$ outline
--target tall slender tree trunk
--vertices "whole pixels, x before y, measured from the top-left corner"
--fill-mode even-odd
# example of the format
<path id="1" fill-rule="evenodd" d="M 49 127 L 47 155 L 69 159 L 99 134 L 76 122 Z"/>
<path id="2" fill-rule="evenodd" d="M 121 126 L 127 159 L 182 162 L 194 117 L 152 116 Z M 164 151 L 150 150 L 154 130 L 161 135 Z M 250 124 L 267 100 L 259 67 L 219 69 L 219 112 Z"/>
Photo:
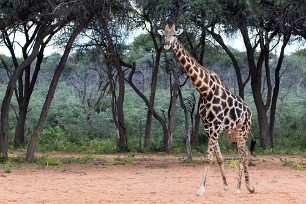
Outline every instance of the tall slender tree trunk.
<path id="1" fill-rule="evenodd" d="M 267 115 L 267 111 L 262 107 L 257 107 L 258 118 L 260 134 L 260 140 L 261 146 L 265 149 L 272 147 L 272 142 L 270 137 L 269 124 L 268 118 Z"/>
<path id="2" fill-rule="evenodd" d="M 200 120 L 201 120 L 199 112 L 199 108 L 201 101 L 201 97 L 199 97 L 199 99 L 197 103 L 196 113 L 194 117 L 194 119 L 191 124 L 191 130 L 192 128 L 191 135 L 191 143 L 194 144 L 198 144 L 199 142 L 199 132 Z M 193 117 L 192 115 L 191 117 Z"/>
<path id="3" fill-rule="evenodd" d="M 26 59 L 15 69 L 13 74 L 8 84 L 5 95 L 3 99 L 3 100 L 1 108 L 1 131 L 0 140 L 1 146 L 0 144 L 1 149 L 1 153 L 6 156 L 8 155 L 8 147 L 9 127 L 9 108 L 14 91 L 16 84 L 17 81 L 19 77 L 25 68 L 32 63 L 37 56 L 39 52 L 39 49 L 43 41 L 42 37 L 39 37 L 34 44 L 32 51 L 32 52 L 27 59 Z"/>
<path id="4" fill-rule="evenodd" d="M 168 113 L 168 130 L 167 137 L 164 137 L 164 146 L 166 153 L 170 153 L 172 149 L 173 137 L 173 132 L 175 124 L 175 119 L 176 105 L 178 94 L 178 90 L 179 86 L 177 83 L 179 82 L 176 80 L 174 80 L 174 84 L 170 85 L 172 86 L 170 102 Z"/>
<path id="5" fill-rule="evenodd" d="M 124 117 L 124 112 L 123 107 L 125 90 L 124 77 L 124 72 L 119 62 L 117 63 L 116 64 L 116 68 L 118 75 L 119 93 L 117 102 L 116 106 L 118 121 L 118 126 L 119 136 L 117 145 L 120 151 L 127 149 L 127 134 L 125 126 Z"/>
<path id="6" fill-rule="evenodd" d="M 117 145 L 117 148 L 119 143 L 120 137 L 119 126 L 118 122 L 119 123 L 117 115 L 117 100 L 115 88 L 115 81 L 113 78 L 112 70 L 111 59 L 109 58 L 109 54 L 106 55 L 107 62 L 108 72 L 107 71 L 109 83 L 109 88 L 111 95 L 111 103 L 112 117 L 114 125 L 116 137 Z"/>
<path id="7" fill-rule="evenodd" d="M 130 73 L 129 74 L 127 81 L 129 84 L 142 100 L 143 100 L 147 107 L 150 107 L 150 102 L 142 92 L 137 88 L 133 82 L 133 76 L 135 72 L 136 69 L 135 66 L 127 66 L 132 69 Z M 151 111 L 153 115 L 160 124 L 161 124 L 164 136 L 164 138 L 166 138 L 165 136 L 169 135 L 168 134 L 168 129 L 166 123 L 166 122 L 155 110 L 153 106 Z"/>
<path id="8" fill-rule="evenodd" d="M 270 98 L 269 93 L 266 100 L 266 104 L 265 105 L 261 90 L 262 86 L 262 79 L 263 65 L 268 62 L 269 51 L 269 44 L 265 45 L 264 46 L 262 34 L 260 43 L 261 47 L 260 55 L 255 63 L 255 49 L 252 47 L 248 32 L 248 29 L 245 23 L 243 21 L 239 23 L 239 28 L 243 38 L 246 48 L 248 64 L 249 65 L 251 80 L 251 86 L 258 116 L 259 129 L 260 133 L 260 141 L 262 148 L 266 149 L 272 146 L 271 140 L 270 138 L 269 123 L 267 115 L 270 103 Z M 269 76 L 269 65 L 265 64 L 266 66 L 266 72 L 268 78 Z M 267 81 L 268 85 L 270 87 L 269 81 Z M 267 91 L 270 92 L 270 90 Z"/>
<path id="9" fill-rule="evenodd" d="M 181 75 L 183 69 L 179 66 L 179 68 L 175 69 L 175 66 L 170 65 L 171 67 L 171 72 L 174 80 L 172 85 L 170 79 L 170 88 L 171 86 L 170 95 L 170 102 L 168 112 L 168 133 L 164 139 L 164 143 L 165 151 L 168 153 L 170 153 L 172 149 L 173 137 L 173 132 L 175 124 L 176 113 L 176 109 L 177 97 L 178 99 L 180 89 L 179 78 Z"/>
<path id="10" fill-rule="evenodd" d="M 155 99 L 156 92 L 157 86 L 157 79 L 159 66 L 160 62 L 160 58 L 162 50 L 162 47 L 161 47 L 157 49 L 156 50 L 156 54 L 155 58 L 152 72 L 151 87 L 151 92 L 149 101 L 149 105 L 147 113 L 146 127 L 145 132 L 145 139 L 144 144 L 146 151 L 148 151 L 149 153 L 151 146 L 151 130 L 153 114 L 152 110 L 154 109 Z"/>
<path id="11" fill-rule="evenodd" d="M 270 138 L 269 123 L 267 115 L 268 110 L 268 106 L 264 104 L 263 98 L 261 90 L 261 68 L 260 68 L 262 65 L 259 59 L 258 61 L 257 68 L 254 67 L 256 66 L 252 66 L 252 62 L 249 63 L 251 71 L 251 84 L 253 95 L 254 100 L 256 107 L 256 108 L 258 115 L 258 120 L 260 135 L 260 140 L 261 146 L 265 149 L 266 149 L 272 146 L 272 144 Z"/>
<path id="12" fill-rule="evenodd" d="M 273 141 L 274 137 L 273 137 L 275 122 L 276 110 L 277 106 L 277 102 L 279 93 L 280 85 L 280 71 L 285 55 L 285 49 L 291 37 L 292 31 L 290 30 L 291 31 L 285 34 L 284 33 L 284 38 L 280 53 L 276 67 L 274 76 L 275 80 L 275 81 L 272 98 L 270 114 L 270 124 L 269 129 L 270 133 L 270 137 L 272 145 L 273 145 Z"/>
<path id="13" fill-rule="evenodd" d="M 178 90 L 178 91 L 180 102 L 180 104 L 182 108 L 184 113 L 185 125 L 185 136 L 186 144 L 187 160 L 190 162 L 192 162 L 192 157 L 191 140 L 191 132 L 192 128 L 190 128 L 189 121 L 189 115 L 190 115 L 191 120 L 193 116 L 189 114 L 190 113 L 188 111 L 182 95 L 181 89 Z"/>
<path id="14" fill-rule="evenodd" d="M 32 75 L 32 80 L 30 77 L 30 70 L 26 70 L 25 83 L 23 88 L 24 92 L 22 100 L 19 105 L 19 115 L 17 120 L 17 124 L 15 129 L 14 148 L 18 148 L 23 145 L 25 144 L 25 124 L 28 111 L 28 108 L 31 96 L 33 92 L 41 65 L 44 55 L 43 56 L 44 51 L 44 48 L 47 44 L 53 35 L 51 35 L 41 48 L 39 53 L 37 57 L 35 69 Z"/>
<path id="15" fill-rule="evenodd" d="M 116 51 L 116 47 L 113 41 L 106 19 L 101 19 L 100 22 L 102 26 L 103 32 L 106 38 L 108 43 L 107 48 L 107 57 L 109 61 L 109 74 L 111 74 L 111 70 L 110 67 L 112 63 L 114 65 L 117 72 L 119 89 L 118 93 L 118 98 L 114 98 L 112 99 L 116 102 L 115 106 L 115 110 L 113 110 L 113 117 L 116 128 L 117 140 L 117 146 L 119 150 L 123 150 L 127 148 L 127 134 L 124 120 L 124 114 L 123 107 L 125 90 L 124 75 L 124 71 L 122 68 L 119 54 Z M 113 86 L 113 92 L 115 91 L 114 87 L 114 83 Z"/>
<path id="16" fill-rule="evenodd" d="M 233 53 L 229 48 L 224 42 L 220 34 L 218 34 L 208 29 L 207 30 L 211 35 L 219 44 L 224 50 L 230 58 L 232 62 L 233 66 L 235 70 L 238 87 L 239 96 L 243 99 L 244 99 L 244 88 L 250 78 L 249 77 L 243 82 L 241 71 L 238 61 Z"/>
<path id="17" fill-rule="evenodd" d="M 25 124 L 27 113 L 27 109 L 24 108 L 27 108 L 23 106 L 19 109 L 19 113 L 15 130 L 14 144 L 14 148 L 18 148 L 25 144 L 25 136 L 24 138 L 25 132 Z"/>
<path id="18" fill-rule="evenodd" d="M 203 65 L 205 56 L 206 40 L 207 32 L 206 26 L 205 28 L 204 24 L 200 24 L 198 25 L 201 30 L 201 35 L 199 43 L 197 46 L 191 46 L 193 47 L 192 52 L 193 56 L 197 61 L 199 63 L 202 65 Z M 196 114 L 194 114 L 193 118 L 191 121 L 191 139 L 190 139 L 192 144 L 197 144 L 199 143 L 199 139 L 200 125 L 201 120 L 199 112 L 199 106 L 201 102 L 201 98 L 200 96 L 197 105 Z M 189 39 L 190 44 L 193 42 Z M 199 49 L 196 48 L 199 47 Z"/>
<path id="19" fill-rule="evenodd" d="M 52 80 L 50 85 L 49 90 L 47 95 L 41 112 L 40 117 L 29 142 L 26 155 L 26 159 L 29 163 L 34 161 L 34 154 L 36 150 L 36 148 L 40 138 L 41 132 L 44 126 L 48 113 L 54 94 L 60 77 L 64 68 L 70 52 L 72 48 L 74 41 L 79 33 L 81 32 L 88 23 L 92 17 L 88 17 L 85 21 L 80 23 L 75 29 L 71 35 L 66 45 L 64 53 L 56 69 Z"/>

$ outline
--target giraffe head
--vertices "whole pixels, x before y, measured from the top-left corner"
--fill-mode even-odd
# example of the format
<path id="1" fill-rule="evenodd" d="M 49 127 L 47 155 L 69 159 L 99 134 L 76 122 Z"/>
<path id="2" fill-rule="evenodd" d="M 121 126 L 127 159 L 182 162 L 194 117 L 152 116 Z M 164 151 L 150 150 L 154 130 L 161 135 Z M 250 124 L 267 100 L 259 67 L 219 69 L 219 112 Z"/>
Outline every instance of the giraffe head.
<path id="1" fill-rule="evenodd" d="M 180 29 L 176 30 L 175 28 L 175 24 L 169 25 L 168 23 L 165 27 L 165 30 L 158 30 L 158 32 L 160 35 L 165 37 L 164 48 L 167 50 L 173 45 L 177 42 L 177 40 L 176 36 L 180 35 L 183 31 L 183 29 Z"/>

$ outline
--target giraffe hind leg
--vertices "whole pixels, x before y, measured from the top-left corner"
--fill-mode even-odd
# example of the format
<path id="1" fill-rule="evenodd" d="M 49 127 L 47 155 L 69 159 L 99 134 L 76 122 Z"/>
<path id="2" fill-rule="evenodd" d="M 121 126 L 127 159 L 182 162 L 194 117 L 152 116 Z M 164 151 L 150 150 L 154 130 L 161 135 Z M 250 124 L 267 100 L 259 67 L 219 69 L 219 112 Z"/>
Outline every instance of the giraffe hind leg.
<path id="1" fill-rule="evenodd" d="M 237 188 L 236 192 L 239 193 L 241 192 L 241 184 L 242 174 L 244 173 L 245 178 L 245 182 L 246 186 L 250 193 L 252 193 L 256 190 L 253 189 L 255 188 L 250 185 L 248 169 L 248 158 L 247 160 L 248 151 L 246 145 L 246 140 L 241 138 L 242 139 L 238 139 L 237 147 L 239 156 L 239 166 L 238 181 Z"/>
<path id="2" fill-rule="evenodd" d="M 248 152 L 249 154 L 247 147 L 245 147 L 246 153 L 245 158 L 243 163 L 244 167 L 245 183 L 247 188 L 250 193 L 254 193 L 255 191 L 254 187 L 250 185 L 249 177 L 248 168 L 248 154 L 249 156 Z"/>

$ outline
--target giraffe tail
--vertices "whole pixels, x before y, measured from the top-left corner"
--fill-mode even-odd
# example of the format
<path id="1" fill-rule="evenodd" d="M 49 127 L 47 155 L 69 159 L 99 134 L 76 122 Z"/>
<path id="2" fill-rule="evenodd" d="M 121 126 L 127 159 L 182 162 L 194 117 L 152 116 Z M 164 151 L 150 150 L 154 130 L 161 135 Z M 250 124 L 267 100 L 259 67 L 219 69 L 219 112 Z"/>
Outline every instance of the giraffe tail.
<path id="1" fill-rule="evenodd" d="M 251 131 L 250 133 L 252 138 L 250 146 L 250 149 L 251 155 L 255 156 L 253 153 L 253 152 L 255 149 L 256 141 Z"/>

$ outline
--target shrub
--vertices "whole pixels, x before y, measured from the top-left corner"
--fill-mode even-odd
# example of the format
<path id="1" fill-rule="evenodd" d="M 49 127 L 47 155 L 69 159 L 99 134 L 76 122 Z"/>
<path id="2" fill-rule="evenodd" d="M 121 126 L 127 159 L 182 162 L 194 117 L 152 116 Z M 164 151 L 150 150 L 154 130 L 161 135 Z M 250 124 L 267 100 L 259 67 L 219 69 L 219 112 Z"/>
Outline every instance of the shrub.
<path id="1" fill-rule="evenodd" d="M 62 164 L 60 159 L 58 158 L 51 157 L 47 155 L 43 156 L 37 157 L 35 159 L 35 163 L 40 164 L 38 165 L 50 166 L 48 165 L 55 166 L 60 166 Z"/>

